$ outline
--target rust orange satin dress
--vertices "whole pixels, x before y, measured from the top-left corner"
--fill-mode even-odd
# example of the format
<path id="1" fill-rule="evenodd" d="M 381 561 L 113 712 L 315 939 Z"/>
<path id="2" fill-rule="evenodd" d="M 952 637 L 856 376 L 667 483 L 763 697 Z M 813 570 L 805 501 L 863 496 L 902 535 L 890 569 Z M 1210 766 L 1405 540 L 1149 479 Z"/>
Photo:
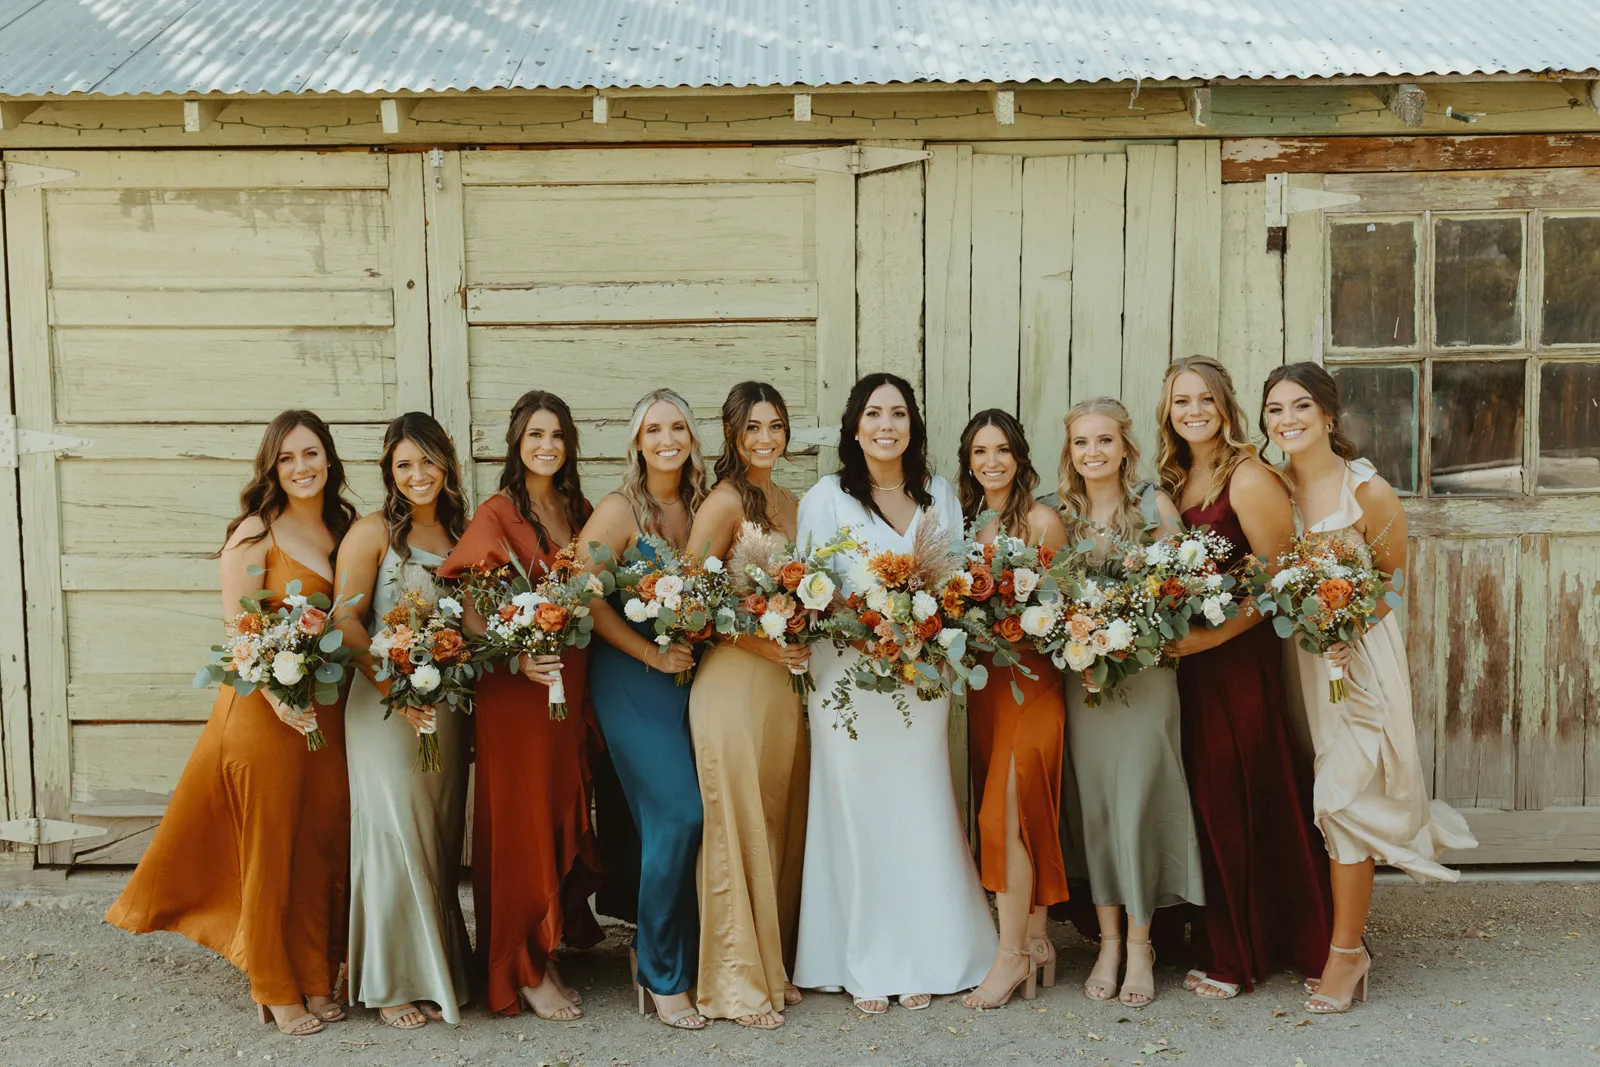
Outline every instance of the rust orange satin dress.
<path id="1" fill-rule="evenodd" d="M 1018 669 L 998 667 L 986 656 L 989 678 L 986 688 L 968 693 L 969 736 L 972 783 L 981 793 L 978 817 L 980 877 L 984 888 L 994 893 L 1006 890 L 1005 810 L 1008 767 L 1015 757 L 1020 836 L 1033 868 L 1032 904 L 1041 907 L 1067 900 L 1069 895 L 1059 833 L 1060 789 L 1064 741 L 1065 709 L 1060 672 L 1043 655 L 1018 647 L 1019 659 L 1036 678 L 1029 679 Z M 1014 681 L 1023 694 L 1023 704 L 1017 704 L 1010 684 Z"/>
<path id="2" fill-rule="evenodd" d="M 260 692 L 242 697 L 225 685 L 181 776 L 162 821 L 123 893 L 104 919 L 133 933 L 173 930 L 221 954 L 247 974 L 256 1003 L 293 1005 L 305 996 L 333 996 L 344 952 L 349 832 L 349 803 L 342 706 L 315 708 L 328 747 L 310 753 L 303 736 L 279 720 Z M 290 580 L 299 580 L 302 594 L 332 594 L 332 582 L 271 545 L 261 588 L 274 591 L 266 603 L 276 609 Z"/>
<path id="3" fill-rule="evenodd" d="M 563 721 L 550 720 L 547 688 L 498 663 L 480 679 L 476 694 L 476 768 L 473 799 L 472 874 L 476 919 L 476 958 L 488 1010 L 499 1013 L 519 1013 L 519 987 L 540 985 L 551 953 L 562 941 L 568 924 L 580 922 L 599 867 L 588 809 L 586 650 L 569 650 L 564 657 L 563 684 L 570 712 Z M 496 494 L 481 504 L 454 550 L 436 572 L 442 578 L 457 578 L 468 566 L 505 564 L 508 545 L 536 582 L 560 546 L 541 549 L 536 531 L 504 496 Z"/>

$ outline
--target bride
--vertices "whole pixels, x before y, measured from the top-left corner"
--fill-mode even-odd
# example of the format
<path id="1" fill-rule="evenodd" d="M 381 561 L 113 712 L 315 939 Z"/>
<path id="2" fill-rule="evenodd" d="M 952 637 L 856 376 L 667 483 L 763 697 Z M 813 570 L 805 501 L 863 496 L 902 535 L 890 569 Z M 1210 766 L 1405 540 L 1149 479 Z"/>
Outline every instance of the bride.
<path id="1" fill-rule="evenodd" d="M 859 653 L 818 644 L 811 659 L 817 690 L 808 697 L 812 754 L 808 824 L 794 982 L 800 987 L 848 991 L 862 1012 L 884 1014 L 894 994 L 907 1009 L 925 1009 L 933 996 L 976 987 L 994 957 L 997 939 L 955 802 L 948 755 L 949 698 L 923 702 L 908 692 L 913 719 L 908 729 L 890 695 L 853 690 L 858 740 L 833 727 L 834 715 L 822 702 Z M 959 537 L 962 528 L 960 502 L 944 478 L 928 475 L 925 428 L 909 383 L 890 373 L 862 377 L 851 391 L 841 423 L 840 473 L 823 478 L 805 495 L 798 515 L 800 546 L 825 544 L 844 525 L 873 551 L 908 551 L 920 524 L 934 522 Z M 836 576 L 851 593 L 847 563 L 839 562 Z"/>

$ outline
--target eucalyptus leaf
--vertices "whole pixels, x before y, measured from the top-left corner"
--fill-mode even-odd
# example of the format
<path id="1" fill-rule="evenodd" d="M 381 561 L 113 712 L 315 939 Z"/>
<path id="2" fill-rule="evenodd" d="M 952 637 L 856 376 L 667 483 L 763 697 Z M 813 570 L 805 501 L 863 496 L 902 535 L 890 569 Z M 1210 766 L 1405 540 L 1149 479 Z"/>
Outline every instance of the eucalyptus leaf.
<path id="1" fill-rule="evenodd" d="M 679 621 L 678 613 L 669 609 L 663 608 L 661 611 L 657 621 L 657 633 L 676 628 Z"/>
<path id="2" fill-rule="evenodd" d="M 307 597 L 307 603 L 311 606 L 324 611 L 330 610 L 331 602 L 327 596 L 320 592 L 316 592 Z"/>
<path id="3" fill-rule="evenodd" d="M 1383 598 L 1384 601 L 1391 609 L 1398 610 L 1403 606 L 1403 600 L 1398 594 L 1392 591 L 1386 591 Z"/>
<path id="4" fill-rule="evenodd" d="M 239 696 L 244 697 L 249 696 L 255 692 L 257 688 L 257 684 L 241 678 L 234 685 L 235 691 Z"/>
<path id="5" fill-rule="evenodd" d="M 194 688 L 201 689 L 209 687 L 214 681 L 211 667 L 202 667 L 196 674 L 193 679 L 192 684 Z"/>
<path id="6" fill-rule="evenodd" d="M 942 681 L 937 671 L 928 664 L 918 659 L 914 664 L 915 672 L 934 682 Z"/>
<path id="7" fill-rule="evenodd" d="M 1020 706 L 1024 703 L 1024 697 L 1020 687 L 1013 679 L 1010 684 L 1011 692 L 1015 703 Z"/>
<path id="8" fill-rule="evenodd" d="M 331 653 L 342 647 L 343 641 L 343 634 L 339 629 L 335 628 L 322 635 L 318 642 L 318 649 L 324 653 Z"/>
<path id="9" fill-rule="evenodd" d="M 318 682 L 331 684 L 336 683 L 342 678 L 343 670 L 339 664 L 331 662 L 326 662 L 319 667 L 315 673 L 315 677 Z"/>
<path id="10" fill-rule="evenodd" d="M 253 577 L 259 577 L 265 573 L 265 568 L 256 564 L 251 564 L 247 566 L 247 573 Z"/>
<path id="11" fill-rule="evenodd" d="M 976 689 L 982 689 L 986 687 L 989 680 L 989 670 L 980 662 L 972 667 L 967 676 L 969 684 Z"/>
<path id="12" fill-rule="evenodd" d="M 329 706 L 334 705 L 338 699 L 338 685 L 318 684 L 314 688 L 313 694 L 315 702 L 320 705 Z"/>
<path id="13" fill-rule="evenodd" d="M 1146 667 L 1153 666 L 1157 661 L 1157 656 L 1151 651 L 1147 649 L 1140 649 L 1134 654 L 1139 663 Z"/>
<path id="14" fill-rule="evenodd" d="M 1288 638 L 1294 631 L 1295 627 L 1293 621 L 1288 617 L 1284 615 L 1278 615 L 1273 618 L 1272 622 L 1275 631 L 1280 638 Z"/>
<path id="15" fill-rule="evenodd" d="M 285 596 L 291 596 L 299 595 L 302 587 L 300 580 L 295 579 L 287 583 L 285 587 Z"/>

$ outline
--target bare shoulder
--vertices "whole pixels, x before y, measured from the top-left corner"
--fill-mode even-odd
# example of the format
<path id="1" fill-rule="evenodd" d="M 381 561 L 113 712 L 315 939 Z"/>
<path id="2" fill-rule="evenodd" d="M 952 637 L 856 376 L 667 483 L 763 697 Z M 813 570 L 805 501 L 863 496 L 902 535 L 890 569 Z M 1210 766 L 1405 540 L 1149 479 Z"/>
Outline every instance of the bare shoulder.
<path id="1" fill-rule="evenodd" d="M 1059 514 L 1053 509 L 1037 501 L 1032 504 L 1028 517 L 1028 524 L 1034 535 L 1035 543 L 1051 541 L 1058 538 L 1064 539 L 1066 535 L 1065 525 Z"/>
<path id="2" fill-rule="evenodd" d="M 1375 474 L 1372 478 L 1357 486 L 1355 493 L 1357 501 L 1366 510 L 1389 510 L 1400 506 L 1400 497 L 1390 483 L 1379 474 Z"/>
<path id="3" fill-rule="evenodd" d="M 358 519 L 346 534 L 340 549 L 347 547 L 362 551 L 375 551 L 388 544 L 388 530 L 386 518 L 382 511 L 375 511 Z"/>
<path id="4" fill-rule="evenodd" d="M 266 525 L 259 514 L 253 514 L 244 518 L 234 530 L 228 540 L 224 550 L 236 550 L 246 541 L 262 537 L 266 531 Z M 257 547 L 254 545 L 246 547 Z"/>
<path id="5" fill-rule="evenodd" d="M 1241 462 L 1232 475 L 1230 489 L 1235 497 L 1257 500 L 1282 499 L 1286 502 L 1289 498 L 1288 490 L 1281 476 L 1258 458 L 1251 457 Z"/>
<path id="6" fill-rule="evenodd" d="M 1181 521 L 1181 514 L 1176 504 L 1167 492 L 1157 489 L 1155 493 L 1156 508 L 1159 516 L 1164 520 Z"/>
<path id="7" fill-rule="evenodd" d="M 719 519 L 742 511 L 743 501 L 737 489 L 731 482 L 723 481 L 717 484 L 702 502 L 698 514 L 703 513 Z"/>

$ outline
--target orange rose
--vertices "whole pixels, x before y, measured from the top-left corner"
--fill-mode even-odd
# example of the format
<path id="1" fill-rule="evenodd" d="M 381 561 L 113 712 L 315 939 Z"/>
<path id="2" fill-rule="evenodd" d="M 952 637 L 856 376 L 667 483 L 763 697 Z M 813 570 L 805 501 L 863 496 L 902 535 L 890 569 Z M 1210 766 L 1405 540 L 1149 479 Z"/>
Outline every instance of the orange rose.
<path id="1" fill-rule="evenodd" d="M 654 574 L 649 574 L 641 578 L 636 587 L 636 592 L 639 598 L 647 601 L 654 599 L 658 577 Z"/>
<path id="2" fill-rule="evenodd" d="M 501 620 L 508 623 L 512 621 L 518 613 L 519 609 L 515 605 L 507 603 L 498 608 L 496 613 Z"/>
<path id="3" fill-rule="evenodd" d="M 787 632 L 792 634 L 797 633 L 806 626 L 806 613 L 802 611 L 796 611 L 789 619 L 786 625 Z"/>
<path id="4" fill-rule="evenodd" d="M 926 641 L 934 639 L 940 632 L 942 628 L 942 620 L 934 614 L 916 625 L 916 633 L 919 639 Z"/>
<path id="5" fill-rule="evenodd" d="M 259 617 L 252 613 L 245 613 L 238 618 L 236 626 L 237 632 L 245 634 L 258 634 L 262 632 L 262 626 Z"/>
<path id="6" fill-rule="evenodd" d="M 314 634 L 320 633 L 328 620 L 327 612 L 312 606 L 307 605 L 303 610 L 298 623 L 300 629 L 305 633 Z"/>
<path id="7" fill-rule="evenodd" d="M 714 624 L 708 621 L 706 625 L 699 630 L 685 635 L 686 639 L 691 643 L 696 643 L 708 640 L 712 635 L 714 631 Z"/>
<path id="8" fill-rule="evenodd" d="M 971 597 L 975 600 L 981 601 L 987 599 L 994 594 L 996 586 L 991 570 L 987 564 L 973 566 L 970 570 L 972 581 Z"/>
<path id="9" fill-rule="evenodd" d="M 875 630 L 879 624 L 883 621 L 883 616 L 877 612 L 869 610 L 863 613 L 858 617 L 861 624 L 870 630 Z"/>
<path id="10" fill-rule="evenodd" d="M 413 673 L 415 665 L 411 660 L 408 654 L 402 653 L 398 658 L 391 652 L 390 658 L 395 671 L 403 675 L 409 675 Z"/>
<path id="11" fill-rule="evenodd" d="M 1353 584 L 1345 578 L 1334 578 L 1322 581 L 1318 584 L 1316 592 L 1318 598 L 1328 610 L 1334 611 L 1344 608 L 1350 603 L 1354 590 Z"/>
<path id="12" fill-rule="evenodd" d="M 436 633 L 432 647 L 432 653 L 436 661 L 447 664 L 462 662 L 470 657 L 470 652 L 461 635 L 456 630 L 446 629 Z"/>
<path id="13" fill-rule="evenodd" d="M 1019 615 L 1008 615 L 999 620 L 993 631 L 1002 638 L 1010 642 L 1018 642 L 1023 638 L 1024 634 Z"/>
<path id="14" fill-rule="evenodd" d="M 984 546 L 983 554 L 985 564 L 992 564 L 996 553 L 996 547 L 994 543 L 989 543 Z"/>
<path id="15" fill-rule="evenodd" d="M 750 593 L 743 600 L 743 605 L 746 611 L 755 616 L 759 616 L 767 610 L 767 599 L 759 593 Z"/>
<path id="16" fill-rule="evenodd" d="M 567 611 L 559 605 L 545 601 L 537 606 L 535 614 L 535 623 L 538 628 L 547 632 L 557 632 L 565 626 L 567 619 Z"/>
<path id="17" fill-rule="evenodd" d="M 1184 583 L 1176 577 L 1169 577 L 1163 582 L 1160 590 L 1163 597 L 1169 597 L 1180 598 L 1186 596 L 1188 591 Z"/>
<path id="18" fill-rule="evenodd" d="M 804 561 L 798 560 L 792 560 L 785 563 L 779 570 L 776 577 L 783 587 L 791 592 L 797 589 L 807 573 Z"/>
<path id="19" fill-rule="evenodd" d="M 900 645 L 891 638 L 884 638 L 877 642 L 877 657 L 886 661 L 898 658 L 902 650 Z"/>
<path id="20" fill-rule="evenodd" d="M 1048 569 L 1051 565 L 1056 555 L 1056 550 L 1044 545 L 1040 545 L 1038 549 L 1038 558 L 1041 569 Z"/>

